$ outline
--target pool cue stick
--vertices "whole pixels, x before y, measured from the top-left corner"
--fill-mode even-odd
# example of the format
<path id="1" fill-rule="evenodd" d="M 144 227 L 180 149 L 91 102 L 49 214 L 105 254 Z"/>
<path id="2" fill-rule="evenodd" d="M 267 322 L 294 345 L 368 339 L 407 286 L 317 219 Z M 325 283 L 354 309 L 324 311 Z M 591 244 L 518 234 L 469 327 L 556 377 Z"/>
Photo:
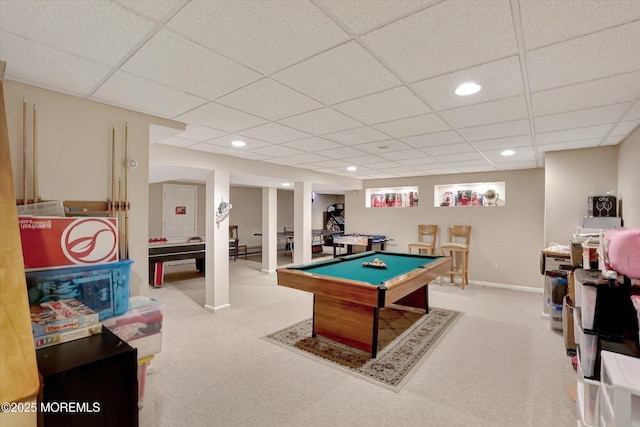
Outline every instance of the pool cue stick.
<path id="1" fill-rule="evenodd" d="M 26 98 L 23 98 L 23 161 L 23 205 L 28 205 L 28 193 L 27 184 L 28 186 L 27 177 L 27 102 Z"/>
<path id="2" fill-rule="evenodd" d="M 118 233 L 119 246 L 118 244 L 119 254 L 119 260 L 120 258 L 121 260 L 123 251 L 122 250 L 122 239 L 120 238 L 122 233 L 121 232 L 120 222 L 121 216 L 121 196 L 122 182 L 122 178 L 118 176 L 118 188 L 117 211 Z"/>
<path id="3" fill-rule="evenodd" d="M 35 104 L 33 104 L 33 181 L 33 199 L 34 203 L 37 203 L 39 199 L 38 194 L 38 170 L 37 147 L 37 108 Z"/>
<path id="4" fill-rule="evenodd" d="M 124 204 L 125 202 L 124 211 L 124 225 L 125 229 L 124 238 L 124 258 L 127 259 L 129 258 L 128 253 L 128 245 L 129 235 L 128 222 L 129 210 L 128 187 L 128 125 L 125 121 L 125 129 L 124 152 L 124 158 L 125 162 L 124 169 Z"/>
<path id="5" fill-rule="evenodd" d="M 112 127 L 112 156 L 111 160 L 112 172 L 111 176 L 112 180 L 111 185 L 111 196 L 109 212 L 111 217 L 115 216 L 115 207 L 114 203 L 115 199 L 115 124 Z"/>

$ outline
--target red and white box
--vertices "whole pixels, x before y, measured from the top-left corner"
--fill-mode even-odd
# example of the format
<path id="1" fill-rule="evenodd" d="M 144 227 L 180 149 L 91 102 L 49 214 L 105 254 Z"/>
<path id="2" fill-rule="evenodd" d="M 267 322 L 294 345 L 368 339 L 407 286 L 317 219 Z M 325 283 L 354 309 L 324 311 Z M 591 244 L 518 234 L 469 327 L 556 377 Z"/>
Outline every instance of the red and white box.
<path id="1" fill-rule="evenodd" d="M 116 218 L 94 217 L 47 217 L 19 216 L 19 222 L 25 268 L 27 270 L 61 267 L 95 265 L 118 261 L 118 231 Z"/>

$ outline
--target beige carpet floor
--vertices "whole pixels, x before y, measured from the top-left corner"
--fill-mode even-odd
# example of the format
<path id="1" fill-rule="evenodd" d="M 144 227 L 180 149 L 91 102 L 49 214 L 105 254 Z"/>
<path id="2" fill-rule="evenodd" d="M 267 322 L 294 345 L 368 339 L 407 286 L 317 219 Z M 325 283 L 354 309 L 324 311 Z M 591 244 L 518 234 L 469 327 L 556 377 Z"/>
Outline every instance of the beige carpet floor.
<path id="1" fill-rule="evenodd" d="M 576 426 L 576 409 L 567 392 L 577 379 L 566 354 L 562 335 L 550 330 L 548 320 L 541 318 L 542 294 L 471 285 L 462 290 L 454 286 L 430 285 L 430 303 L 434 306 L 460 311 L 465 313 L 398 394 L 351 376 L 265 341 L 261 337 L 310 317 L 313 297 L 308 293 L 276 285 L 276 274 L 262 273 L 258 262 L 239 260 L 230 264 L 230 310 L 214 314 L 204 310 L 204 280 L 192 267 L 174 268 L 183 271 L 175 282 L 170 271 L 162 289 L 149 289 L 149 294 L 166 303 L 163 331 L 163 350 L 154 360 L 146 384 L 146 394 L 140 414 L 140 426 L 440 426 L 555 426 Z"/>

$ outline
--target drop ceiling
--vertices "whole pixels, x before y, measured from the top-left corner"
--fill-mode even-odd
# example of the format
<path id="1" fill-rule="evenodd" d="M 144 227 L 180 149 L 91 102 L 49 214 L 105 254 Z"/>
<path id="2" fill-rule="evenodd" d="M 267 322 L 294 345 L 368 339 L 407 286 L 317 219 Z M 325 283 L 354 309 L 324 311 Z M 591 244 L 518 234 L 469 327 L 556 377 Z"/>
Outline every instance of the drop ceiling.
<path id="1" fill-rule="evenodd" d="M 273 0 L 193 1 L 175 0 L 57 1 L 0 0 L 0 59 L 7 62 L 5 78 L 186 123 L 187 130 L 154 143 L 360 179 L 386 178 L 535 168 L 543 167 L 545 152 L 618 144 L 640 124 L 640 1 L 634 0 Z M 453 93 L 458 84 L 469 81 L 482 85 L 481 92 L 461 98 Z M 232 140 L 245 140 L 246 147 L 232 147 Z M 506 148 L 516 152 L 508 158 L 499 154 Z"/>

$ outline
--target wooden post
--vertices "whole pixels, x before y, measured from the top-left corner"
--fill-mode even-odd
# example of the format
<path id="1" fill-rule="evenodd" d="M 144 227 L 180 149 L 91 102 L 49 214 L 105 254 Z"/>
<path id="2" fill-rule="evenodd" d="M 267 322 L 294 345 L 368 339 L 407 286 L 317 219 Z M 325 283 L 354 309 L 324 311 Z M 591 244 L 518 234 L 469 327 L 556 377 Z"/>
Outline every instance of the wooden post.
<path id="1" fill-rule="evenodd" d="M 112 180 L 111 187 L 111 200 L 109 206 L 110 206 L 109 211 L 111 217 L 115 216 L 115 207 L 114 203 L 115 199 L 115 124 L 112 127 L 112 156 L 111 160 L 112 166 L 111 176 Z"/>
<path id="2" fill-rule="evenodd" d="M 125 123 L 125 130 L 124 153 L 124 204 L 125 202 L 124 211 L 124 251 L 123 256 L 126 260 L 129 258 L 128 253 L 128 244 L 129 234 L 128 223 L 129 209 L 128 186 L 128 125 L 129 124 Z"/>
<path id="3" fill-rule="evenodd" d="M 33 200 L 35 204 L 39 201 L 38 190 L 38 170 L 37 147 L 37 109 L 35 103 L 33 106 L 33 182 Z"/>
<path id="4" fill-rule="evenodd" d="M 27 102 L 26 98 L 23 98 L 23 139 L 22 137 L 23 158 L 23 205 L 27 205 L 28 201 L 28 193 L 27 184 L 28 186 L 27 177 Z"/>

